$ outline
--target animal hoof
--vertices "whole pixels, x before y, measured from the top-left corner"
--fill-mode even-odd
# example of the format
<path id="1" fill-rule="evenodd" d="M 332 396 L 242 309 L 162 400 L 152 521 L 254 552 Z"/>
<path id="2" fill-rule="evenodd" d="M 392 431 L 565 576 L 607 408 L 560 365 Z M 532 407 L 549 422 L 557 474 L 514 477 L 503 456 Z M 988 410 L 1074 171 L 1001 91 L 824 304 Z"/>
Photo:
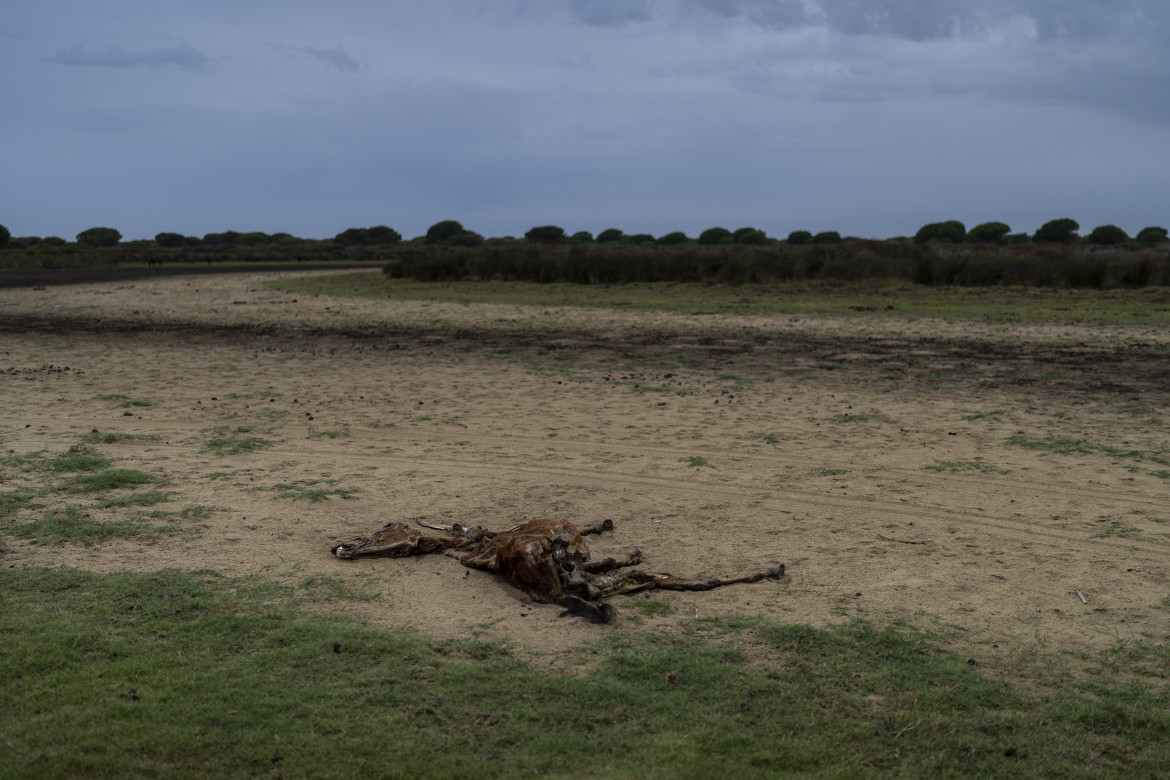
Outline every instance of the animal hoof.
<path id="1" fill-rule="evenodd" d="M 559 601 L 560 605 L 566 608 L 558 617 L 564 617 L 569 616 L 582 617 L 594 623 L 607 624 L 614 622 L 617 614 L 615 608 L 604 602 L 596 605 L 574 596 L 565 596 Z"/>

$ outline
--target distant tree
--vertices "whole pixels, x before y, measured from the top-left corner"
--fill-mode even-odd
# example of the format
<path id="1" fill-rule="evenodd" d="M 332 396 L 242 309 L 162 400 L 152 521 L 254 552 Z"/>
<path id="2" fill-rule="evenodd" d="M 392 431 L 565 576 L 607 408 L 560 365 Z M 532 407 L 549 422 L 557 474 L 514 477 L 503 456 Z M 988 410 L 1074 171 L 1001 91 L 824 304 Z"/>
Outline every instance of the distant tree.
<path id="1" fill-rule="evenodd" d="M 122 238 L 121 233 L 115 229 L 106 227 L 94 227 L 81 232 L 75 237 L 79 243 L 94 247 L 107 247 L 116 245 Z"/>
<path id="2" fill-rule="evenodd" d="M 614 228 L 610 228 L 604 230 L 597 235 L 596 242 L 599 243 L 609 243 L 621 241 L 624 235 L 621 230 Z"/>
<path id="3" fill-rule="evenodd" d="M 1123 229 L 1111 224 L 1095 227 L 1087 237 L 1088 242 L 1095 245 L 1114 245 L 1126 243 L 1130 238 Z"/>
<path id="4" fill-rule="evenodd" d="M 425 237 L 425 243 L 430 244 L 442 244 L 449 238 L 459 233 L 464 232 L 464 228 L 458 221 L 452 220 L 445 220 L 437 223 L 428 228 Z"/>
<path id="5" fill-rule="evenodd" d="M 303 242 L 303 240 L 285 232 L 278 232 L 271 236 L 273 243 L 283 247 L 295 246 Z"/>
<path id="6" fill-rule="evenodd" d="M 915 236 L 916 243 L 928 243 L 934 241 L 938 242 L 963 243 L 966 237 L 966 229 L 962 222 L 953 220 L 941 222 L 930 223 L 922 227 Z"/>
<path id="7" fill-rule="evenodd" d="M 795 245 L 797 246 L 807 244 L 813 237 L 810 231 L 802 230 L 797 230 L 789 233 L 786 241 L 791 245 Z"/>
<path id="8" fill-rule="evenodd" d="M 811 238 L 811 243 L 815 245 L 827 245 L 842 244 L 842 239 L 838 231 L 824 231 L 816 234 Z"/>
<path id="9" fill-rule="evenodd" d="M 161 232 L 155 235 L 155 242 L 161 247 L 181 247 L 186 245 L 186 238 L 182 235 L 178 233 L 168 232 Z"/>
<path id="10" fill-rule="evenodd" d="M 476 232 L 464 230 L 448 237 L 443 243 L 445 246 L 474 247 L 482 246 L 484 242 L 484 237 Z"/>
<path id="11" fill-rule="evenodd" d="M 657 239 L 656 244 L 660 246 L 673 246 L 687 243 L 689 240 L 685 233 L 680 231 L 676 231 L 663 235 Z"/>
<path id="12" fill-rule="evenodd" d="M 221 233 L 208 233 L 203 236 L 202 243 L 211 246 L 234 246 L 239 238 L 240 234 L 236 231 L 226 231 Z"/>
<path id="13" fill-rule="evenodd" d="M 736 230 L 732 235 L 732 240 L 734 244 L 751 245 L 764 245 L 767 241 L 766 235 L 763 231 L 750 227 L 743 227 Z"/>
<path id="14" fill-rule="evenodd" d="M 0 225 L 0 250 L 6 247 L 11 239 L 11 234 L 8 228 L 3 225 Z"/>
<path id="15" fill-rule="evenodd" d="M 372 226 L 366 230 L 366 235 L 367 243 L 371 245 L 378 245 L 382 246 L 399 244 L 402 240 L 402 236 L 399 232 L 385 225 Z"/>
<path id="16" fill-rule="evenodd" d="M 363 245 L 367 243 L 368 237 L 368 230 L 364 228 L 349 228 L 334 236 L 333 242 L 342 246 Z"/>
<path id="17" fill-rule="evenodd" d="M 533 227 L 525 234 L 525 238 L 531 243 L 549 245 L 560 244 L 565 243 L 566 239 L 565 231 L 560 227 L 553 225 Z"/>
<path id="18" fill-rule="evenodd" d="M 569 238 L 570 243 L 577 244 L 589 244 L 594 243 L 594 236 L 588 231 L 578 231 Z"/>
<path id="19" fill-rule="evenodd" d="M 1068 218 L 1063 218 L 1050 221 L 1041 226 L 1034 235 L 1034 240 L 1038 243 L 1053 243 L 1070 244 L 1075 242 L 1077 238 L 1076 234 L 1080 226 L 1076 221 Z"/>
<path id="20" fill-rule="evenodd" d="M 722 227 L 712 227 L 702 232 L 698 238 L 699 245 L 716 245 L 721 243 L 730 242 L 732 239 L 732 232 Z"/>
<path id="21" fill-rule="evenodd" d="M 967 243 L 982 244 L 1004 244 L 1006 236 L 1010 233 L 1010 228 L 1007 224 L 1000 222 L 986 222 L 972 228 L 967 234 L 966 239 Z"/>
<path id="22" fill-rule="evenodd" d="M 237 239 L 238 244 L 244 246 L 268 246 L 272 241 L 270 236 L 263 232 L 249 232 L 240 234 Z"/>
<path id="23" fill-rule="evenodd" d="M 43 239 L 42 243 L 49 246 L 64 246 L 68 243 L 63 238 L 56 236 L 48 236 Z"/>
<path id="24" fill-rule="evenodd" d="M 1154 226 L 1144 228 L 1137 233 L 1136 238 L 1139 242 L 1153 244 L 1166 242 L 1168 237 L 1168 232 L 1166 228 Z M 3 246 L 3 234 L 0 230 L 0 246 Z"/>
<path id="25" fill-rule="evenodd" d="M 627 235 L 625 238 L 628 242 L 638 245 L 649 243 L 654 243 L 655 239 L 652 235 L 644 233 Z"/>

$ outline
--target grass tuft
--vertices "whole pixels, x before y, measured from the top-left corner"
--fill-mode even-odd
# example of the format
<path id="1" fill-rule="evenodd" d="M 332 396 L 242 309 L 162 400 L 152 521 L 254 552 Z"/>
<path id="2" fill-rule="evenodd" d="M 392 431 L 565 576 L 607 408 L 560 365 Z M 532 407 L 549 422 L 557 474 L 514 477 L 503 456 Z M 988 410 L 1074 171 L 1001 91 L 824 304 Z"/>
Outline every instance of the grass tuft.
<path id="1" fill-rule="evenodd" d="M 97 494 L 149 484 L 165 484 L 165 479 L 140 471 L 128 469 L 111 469 L 93 474 L 84 474 L 69 478 L 62 482 L 61 486 L 66 492 L 75 493 L 93 493 Z"/>
<path id="2" fill-rule="evenodd" d="M 92 546 L 117 538 L 154 538 L 181 533 L 184 529 L 176 525 L 158 525 L 124 520 L 114 521 L 97 520 L 77 505 L 69 505 L 63 508 L 48 511 L 38 520 L 10 525 L 6 532 L 13 536 L 30 540 L 33 544 L 58 546 L 69 544 Z"/>

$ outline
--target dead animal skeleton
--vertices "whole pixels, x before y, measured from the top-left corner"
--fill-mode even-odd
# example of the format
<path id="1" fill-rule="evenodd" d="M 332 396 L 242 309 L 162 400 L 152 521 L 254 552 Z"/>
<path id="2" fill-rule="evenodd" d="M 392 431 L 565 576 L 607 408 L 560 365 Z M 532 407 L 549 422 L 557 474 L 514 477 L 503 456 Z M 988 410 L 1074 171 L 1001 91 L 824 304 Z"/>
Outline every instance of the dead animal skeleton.
<path id="1" fill-rule="evenodd" d="M 440 553 L 455 557 L 466 567 L 497 573 L 514 586 L 528 593 L 535 601 L 559 604 L 567 608 L 561 615 L 581 616 L 600 623 L 611 623 L 616 613 L 610 604 L 591 604 L 615 595 L 650 589 L 701 591 L 736 583 L 751 583 L 784 576 L 783 564 L 753 574 L 723 579 L 687 580 L 660 573 L 650 573 L 631 568 L 643 562 L 641 551 L 635 549 L 623 559 L 592 560 L 584 536 L 614 530 L 611 519 L 582 530 L 567 521 L 542 519 L 530 521 L 498 533 L 460 525 L 445 526 L 418 522 L 423 527 L 444 532 L 443 536 L 429 536 L 404 523 L 390 523 L 370 536 L 332 547 L 333 554 L 342 559 L 365 557 L 404 557 Z"/>

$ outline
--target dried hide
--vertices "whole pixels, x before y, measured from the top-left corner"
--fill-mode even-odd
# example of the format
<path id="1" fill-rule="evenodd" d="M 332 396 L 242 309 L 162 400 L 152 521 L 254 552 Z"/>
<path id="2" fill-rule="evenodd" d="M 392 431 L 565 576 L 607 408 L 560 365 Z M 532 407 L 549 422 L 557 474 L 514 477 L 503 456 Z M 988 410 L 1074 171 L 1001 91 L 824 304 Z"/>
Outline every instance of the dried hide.
<path id="1" fill-rule="evenodd" d="M 598 622 L 610 622 L 615 614 L 610 605 L 595 606 L 584 604 L 619 594 L 654 588 L 672 590 L 708 590 L 732 583 L 747 583 L 784 576 L 783 564 L 749 575 L 725 579 L 683 580 L 667 574 L 649 573 L 629 568 L 642 562 L 642 553 L 636 549 L 623 559 L 589 560 L 589 550 L 584 536 L 614 529 L 610 519 L 582 531 L 567 521 L 542 519 L 530 521 L 502 532 L 491 532 L 459 525 L 451 526 L 424 525 L 429 528 L 446 532 L 444 536 L 428 536 L 403 523 L 391 523 L 371 535 L 332 548 L 333 554 L 344 559 L 375 556 L 400 557 L 442 553 L 455 557 L 465 566 L 496 573 L 537 601 L 562 604 L 568 608 L 562 615 L 579 615 Z"/>

